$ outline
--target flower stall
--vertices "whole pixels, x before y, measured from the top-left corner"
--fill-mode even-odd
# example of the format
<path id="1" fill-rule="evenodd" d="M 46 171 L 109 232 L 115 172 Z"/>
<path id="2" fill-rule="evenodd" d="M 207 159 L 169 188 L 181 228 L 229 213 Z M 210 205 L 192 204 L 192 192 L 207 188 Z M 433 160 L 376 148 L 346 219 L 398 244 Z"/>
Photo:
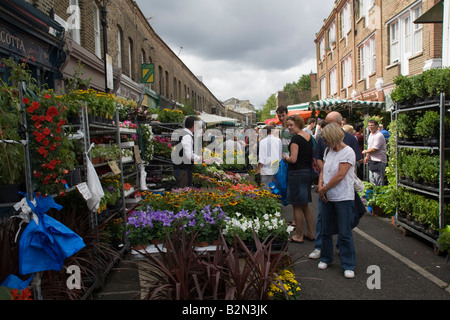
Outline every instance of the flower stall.
<path id="1" fill-rule="evenodd" d="M 280 282 L 290 286 L 281 288 L 285 298 L 297 297 L 299 288 L 290 275 L 280 272 L 280 277 L 275 277 L 281 258 L 272 258 L 272 249 L 285 254 L 291 229 L 280 215 L 282 206 L 277 196 L 254 183 L 254 172 L 243 170 L 247 167 L 241 164 L 242 152 L 233 153 L 234 163 L 226 165 L 216 162 L 196 166 L 194 172 L 194 188 L 172 189 L 172 176 L 170 156 L 173 146 L 170 136 L 172 131 L 180 127 L 184 117 L 183 111 L 176 109 L 148 110 L 141 107 L 135 101 L 90 89 L 80 89 L 75 78 L 68 93 L 63 95 L 38 87 L 24 65 L 7 61 L 16 83 L 25 81 L 24 92 L 1 82 L 0 103 L 0 140 L 14 143 L 1 143 L 0 180 L 2 184 L 26 184 L 28 188 L 20 188 L 45 205 L 45 219 L 53 219 L 69 230 L 68 234 L 79 242 L 76 250 L 61 262 L 61 268 L 42 269 L 34 275 L 38 284 L 31 282 L 31 286 L 40 292 L 34 299 L 86 299 L 102 283 L 114 264 L 125 254 L 138 252 L 146 257 L 148 251 L 158 254 L 173 252 L 180 232 L 192 242 L 192 246 L 187 246 L 187 256 L 196 260 L 208 248 L 220 260 L 218 253 L 224 250 L 223 257 L 241 259 L 243 254 L 249 257 L 243 274 L 226 274 L 227 279 L 240 276 L 243 284 L 252 277 L 265 278 L 260 293 L 230 290 L 238 298 L 246 296 L 277 299 L 280 295 L 276 288 Z M 4 248 L 1 260 L 10 263 L 1 269 L 0 281 L 17 271 L 20 259 L 19 245 L 10 242 L 16 235 L 20 245 L 21 222 L 31 225 L 29 217 L 33 214 L 40 215 L 43 208 L 19 198 L 9 198 L 8 219 L 0 219 L 0 245 Z M 80 290 L 65 291 L 66 270 L 69 265 L 80 265 Z M 147 190 L 148 182 L 162 183 L 164 191 Z M 25 141 L 28 134 L 28 158 L 21 141 Z M 21 297 L 19 291 L 15 291 L 8 297 Z M 20 124 L 25 118 L 28 127 L 21 128 Z M 13 212 L 22 219 L 9 219 Z M 22 291 L 24 298 L 29 298 L 27 289 Z M 149 176 L 141 175 L 144 166 Z M 72 173 L 76 171 L 80 174 L 76 180 Z M 235 283 L 239 278 L 235 278 L 227 283 Z M 276 287 L 269 288 L 268 283 L 274 283 Z M 210 151 L 206 148 L 201 151 L 206 154 Z M 216 263 L 210 268 L 220 268 Z M 216 157 L 210 153 L 208 159 Z M 270 270 L 263 271 L 269 264 Z"/>

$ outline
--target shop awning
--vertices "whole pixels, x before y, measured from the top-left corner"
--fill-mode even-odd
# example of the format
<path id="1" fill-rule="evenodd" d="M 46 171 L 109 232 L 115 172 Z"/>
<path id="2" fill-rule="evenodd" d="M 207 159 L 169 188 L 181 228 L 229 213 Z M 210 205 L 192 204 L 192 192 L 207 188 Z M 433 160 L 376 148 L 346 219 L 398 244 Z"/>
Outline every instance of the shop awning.
<path id="1" fill-rule="evenodd" d="M 229 118 L 205 113 L 201 113 L 198 117 L 208 125 L 220 124 L 224 123 L 228 123 L 232 122 L 233 123 L 238 122 L 238 119 Z"/>
<path id="2" fill-rule="evenodd" d="M 267 119 L 263 122 L 268 125 L 269 125 L 273 124 L 278 125 L 282 124 L 281 123 L 278 118 L 274 118 L 270 119 Z"/>
<path id="3" fill-rule="evenodd" d="M 443 5 L 444 7 L 443 1 L 440 1 L 437 3 L 431 8 L 415 20 L 412 22 L 416 24 L 433 23 L 443 23 Z"/>
<path id="4" fill-rule="evenodd" d="M 294 105 L 288 105 L 287 107 L 288 111 L 295 111 L 308 110 L 309 106 L 309 102 L 307 102 L 303 103 Z"/>
<path id="5" fill-rule="evenodd" d="M 338 109 L 359 108 L 365 108 L 369 107 L 378 108 L 385 108 L 385 102 L 373 101 L 353 100 L 343 99 L 330 98 L 316 101 L 311 101 L 309 104 L 309 110 L 333 110 Z"/>

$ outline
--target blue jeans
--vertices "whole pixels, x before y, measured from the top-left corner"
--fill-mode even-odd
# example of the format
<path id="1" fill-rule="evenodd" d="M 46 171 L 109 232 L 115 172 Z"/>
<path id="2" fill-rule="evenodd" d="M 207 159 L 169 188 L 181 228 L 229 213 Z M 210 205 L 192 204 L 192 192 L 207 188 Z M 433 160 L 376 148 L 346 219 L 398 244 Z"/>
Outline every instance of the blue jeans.
<path id="1" fill-rule="evenodd" d="M 320 261 L 329 264 L 333 262 L 333 235 L 338 231 L 339 247 L 339 251 L 341 266 L 344 270 L 354 270 L 355 266 L 355 252 L 352 234 L 352 227 L 351 227 L 354 216 L 354 200 L 334 202 L 330 201 L 326 203 L 319 198 L 319 212 L 321 212 L 322 235 L 321 252 L 321 256 Z"/>

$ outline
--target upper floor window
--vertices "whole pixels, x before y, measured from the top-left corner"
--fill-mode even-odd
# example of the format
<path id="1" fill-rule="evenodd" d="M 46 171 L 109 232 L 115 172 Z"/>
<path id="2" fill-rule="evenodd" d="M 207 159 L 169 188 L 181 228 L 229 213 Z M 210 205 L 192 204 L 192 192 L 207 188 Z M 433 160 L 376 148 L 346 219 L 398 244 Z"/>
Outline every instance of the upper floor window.
<path id="1" fill-rule="evenodd" d="M 341 37 L 342 38 L 346 38 L 348 33 L 351 29 L 351 16 L 352 18 L 350 3 L 347 1 L 348 2 L 344 5 L 340 15 Z"/>
<path id="2" fill-rule="evenodd" d="M 347 88 L 351 86 L 352 84 L 352 59 L 351 55 L 346 56 L 341 62 L 342 78 L 342 88 Z"/>
<path id="3" fill-rule="evenodd" d="M 359 0 L 359 18 L 365 18 L 365 26 L 367 26 L 368 22 L 368 18 L 370 9 L 372 8 L 374 4 L 374 0 Z"/>
<path id="4" fill-rule="evenodd" d="M 336 43 L 336 31 L 335 22 L 333 21 L 328 30 L 328 35 L 329 47 L 331 48 L 332 45 Z"/>
<path id="5" fill-rule="evenodd" d="M 96 3 L 94 1 L 93 5 L 94 11 L 93 9 L 94 19 L 94 33 L 95 49 L 95 53 L 97 57 L 101 58 L 101 47 L 100 28 L 100 11 Z"/>
<path id="6" fill-rule="evenodd" d="M 69 20 L 68 18 L 69 26 L 69 33 L 74 41 L 79 44 L 81 44 L 81 37 L 80 33 L 81 25 L 81 14 L 78 0 L 70 0 L 69 3 L 69 8 L 67 11 L 69 14 Z"/>
<path id="7" fill-rule="evenodd" d="M 326 82 L 326 78 L 325 76 L 320 79 L 320 96 L 322 100 L 327 98 Z"/>
<path id="8" fill-rule="evenodd" d="M 375 36 L 373 36 L 368 39 L 359 47 L 360 59 L 360 79 L 366 79 L 372 74 L 376 72 L 376 59 L 375 40 Z"/>
<path id="9" fill-rule="evenodd" d="M 329 72 L 330 90 L 330 94 L 333 95 L 337 94 L 337 67 L 333 67 L 331 71 Z"/>
<path id="10" fill-rule="evenodd" d="M 133 68 L 134 64 L 133 57 L 134 53 L 133 50 L 133 42 L 131 38 L 129 38 L 128 55 L 129 73 L 129 77 L 132 78 L 133 74 Z"/>
<path id="11" fill-rule="evenodd" d="M 322 37 L 320 41 L 319 42 L 319 56 L 320 54 L 319 60 L 324 60 L 325 56 L 325 37 Z"/>
<path id="12" fill-rule="evenodd" d="M 422 25 L 413 23 L 422 13 L 421 1 L 420 3 L 403 11 L 388 22 L 389 40 L 389 54 L 390 64 L 397 63 L 397 62 L 401 64 L 401 72 L 405 75 L 409 74 L 408 65 L 408 58 L 422 51 Z"/>
<path id="13" fill-rule="evenodd" d="M 118 67 L 121 68 L 122 66 L 122 38 L 123 40 L 122 32 L 120 28 L 121 27 L 119 27 L 117 35 L 117 46 L 118 44 L 117 51 L 117 55 Z"/>

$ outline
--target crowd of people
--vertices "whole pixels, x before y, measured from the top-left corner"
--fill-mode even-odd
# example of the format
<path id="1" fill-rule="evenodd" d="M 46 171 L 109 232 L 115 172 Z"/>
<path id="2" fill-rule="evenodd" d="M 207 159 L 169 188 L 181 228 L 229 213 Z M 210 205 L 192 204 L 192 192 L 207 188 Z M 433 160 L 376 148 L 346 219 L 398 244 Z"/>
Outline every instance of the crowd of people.
<path id="1" fill-rule="evenodd" d="M 352 230 L 366 210 L 353 186 L 356 177 L 363 178 L 363 164 L 367 164 L 369 171 L 369 181 L 375 185 L 383 185 L 387 160 L 386 153 L 386 140 L 389 139 L 388 132 L 375 120 L 368 120 L 369 135 L 366 149 L 364 143 L 364 124 L 358 123 L 354 127 L 348 124 L 339 112 L 329 112 L 325 119 L 318 121 L 312 117 L 305 123 L 304 119 L 298 115 L 288 116 L 287 107 L 281 106 L 275 111 L 282 125 L 280 129 L 266 125 L 261 132 L 254 130 L 257 136 L 255 146 L 249 142 L 248 136 L 244 139 L 238 139 L 238 135 L 234 135 L 233 139 L 224 140 L 224 149 L 229 150 L 245 150 L 247 155 L 249 148 L 255 147 L 258 161 L 256 167 L 261 185 L 266 188 L 274 181 L 278 166 L 274 165 L 284 161 L 288 164 L 287 192 L 286 203 L 292 205 L 294 219 L 291 223 L 296 229 L 290 240 L 294 243 L 302 243 L 306 240 L 315 242 L 314 250 L 308 257 L 312 259 L 319 259 L 318 269 L 326 269 L 333 261 L 333 235 L 337 235 L 336 246 L 339 250 L 340 263 L 346 278 L 353 278 L 355 266 L 355 251 L 352 234 Z M 175 166 L 175 176 L 179 187 L 192 186 L 192 163 L 202 157 L 193 153 L 193 141 L 195 117 L 188 117 L 185 122 L 185 131 L 181 140 L 182 154 L 186 159 L 185 163 Z M 311 193 L 314 189 L 312 169 L 314 161 L 317 165 L 320 173 L 316 189 L 318 196 L 318 211 L 316 223 L 314 226 L 313 214 L 309 205 L 312 201 Z"/>
<path id="2" fill-rule="evenodd" d="M 368 128 L 370 132 L 366 148 L 364 148 L 364 124 L 358 123 L 354 127 L 346 123 L 341 114 L 337 112 L 331 112 L 322 120 L 317 123 L 315 119 L 309 119 L 306 126 L 301 117 L 297 115 L 288 117 L 287 107 L 280 106 L 277 110 L 277 116 L 282 124 L 281 135 L 284 148 L 283 160 L 289 162 L 288 189 L 287 202 L 293 205 L 294 219 L 293 223 L 296 227 L 296 232 L 290 240 L 295 243 L 302 243 L 305 239 L 315 241 L 315 248 L 308 258 L 319 259 L 318 269 L 326 269 L 333 260 L 333 235 L 337 234 L 337 241 L 336 245 L 339 250 L 340 262 L 346 278 L 353 278 L 355 266 L 355 250 L 351 231 L 357 224 L 365 209 L 358 195 L 353 188 L 356 175 L 362 179 L 363 174 L 363 163 L 369 166 L 369 181 L 375 185 L 384 185 L 384 173 L 387 161 L 386 154 L 386 141 L 389 137 L 383 133 L 377 121 L 373 120 L 368 120 Z M 308 206 L 311 201 L 311 183 L 312 175 L 302 170 L 311 168 L 313 157 L 317 161 L 320 171 L 317 190 L 319 196 L 317 221 L 314 229 L 311 211 Z M 306 221 L 306 231 L 303 235 L 303 221 Z"/>

